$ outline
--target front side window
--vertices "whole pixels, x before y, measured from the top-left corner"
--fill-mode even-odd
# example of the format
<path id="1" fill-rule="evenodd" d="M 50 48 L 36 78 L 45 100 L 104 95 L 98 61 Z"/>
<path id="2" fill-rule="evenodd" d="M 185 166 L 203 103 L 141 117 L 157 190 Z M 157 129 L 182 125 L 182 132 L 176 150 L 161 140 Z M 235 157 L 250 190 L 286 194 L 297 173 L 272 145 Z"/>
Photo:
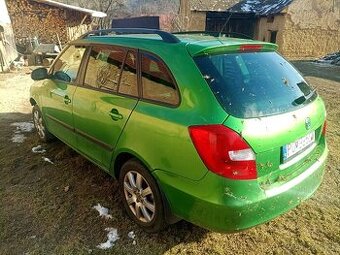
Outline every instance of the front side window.
<path id="1" fill-rule="evenodd" d="M 73 82 L 76 80 L 80 65 L 85 51 L 85 47 L 77 47 L 73 45 L 69 46 L 66 51 L 62 53 L 62 54 L 56 61 L 53 67 L 53 77 L 54 79 L 63 81 L 68 82 Z"/>
<path id="2" fill-rule="evenodd" d="M 164 103 L 175 105 L 179 104 L 179 97 L 178 92 L 171 76 L 168 70 L 165 65 L 161 60 L 150 54 L 144 53 L 142 55 L 142 80 L 143 94 L 143 98 Z"/>
<path id="3" fill-rule="evenodd" d="M 88 86 L 100 89 L 116 92 L 118 88 L 118 84 L 120 76 L 122 64 L 124 60 L 126 53 L 125 49 L 123 48 L 112 46 L 94 46 L 91 50 L 86 72 L 85 78 L 84 82 L 85 86 Z"/>

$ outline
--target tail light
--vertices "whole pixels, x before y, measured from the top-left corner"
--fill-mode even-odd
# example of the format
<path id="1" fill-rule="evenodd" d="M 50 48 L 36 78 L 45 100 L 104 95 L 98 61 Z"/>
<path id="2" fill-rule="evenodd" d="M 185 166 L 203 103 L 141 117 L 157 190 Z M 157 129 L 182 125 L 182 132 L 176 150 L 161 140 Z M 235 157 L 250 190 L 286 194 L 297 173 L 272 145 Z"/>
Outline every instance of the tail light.
<path id="1" fill-rule="evenodd" d="M 328 121 L 325 121 L 323 126 L 322 133 L 323 136 L 326 136 L 327 122 Z"/>
<path id="2" fill-rule="evenodd" d="M 222 125 L 207 125 L 203 126 L 189 126 L 189 132 L 194 145 L 199 155 L 206 166 L 209 170 L 219 175 L 232 179 L 237 179 L 244 180 L 257 178 L 257 172 L 254 152 L 238 133 Z"/>

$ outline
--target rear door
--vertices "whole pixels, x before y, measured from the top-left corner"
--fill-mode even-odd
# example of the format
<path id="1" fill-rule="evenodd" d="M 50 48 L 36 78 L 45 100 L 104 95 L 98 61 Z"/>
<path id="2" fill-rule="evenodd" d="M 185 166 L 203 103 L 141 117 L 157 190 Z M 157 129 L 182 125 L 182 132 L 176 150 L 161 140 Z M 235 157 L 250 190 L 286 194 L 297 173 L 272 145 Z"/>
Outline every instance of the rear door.
<path id="1" fill-rule="evenodd" d="M 83 85 L 78 87 L 74 97 L 73 106 L 74 123 L 77 140 L 77 145 L 78 149 L 104 168 L 108 169 L 111 163 L 111 159 L 114 148 L 125 125 L 138 101 L 137 69 L 137 52 L 134 50 L 129 50 L 122 47 L 101 45 L 103 46 L 93 46 L 90 50 L 87 66 L 85 72 Z"/>
<path id="2" fill-rule="evenodd" d="M 264 177 L 263 180 L 271 181 L 305 170 L 306 166 L 317 159 L 317 153 L 324 148 L 324 140 L 321 135 L 325 116 L 325 110 L 323 102 L 303 78 L 288 62 L 275 52 L 237 52 L 217 55 L 200 56 L 195 58 L 197 64 L 215 96 L 225 110 L 229 115 L 224 124 L 239 133 L 247 142 L 256 154 L 258 177 Z M 309 161 L 305 160 L 309 157 Z"/>
<path id="3" fill-rule="evenodd" d="M 51 132 L 66 143 L 72 146 L 76 146 L 76 141 L 73 129 L 73 123 L 72 106 L 73 96 L 79 79 L 78 75 L 80 66 L 85 52 L 85 48 L 80 46 L 70 45 L 60 56 L 54 63 L 50 71 L 51 78 L 44 81 L 43 86 L 46 91 L 43 98 L 42 110 L 49 130 Z"/>

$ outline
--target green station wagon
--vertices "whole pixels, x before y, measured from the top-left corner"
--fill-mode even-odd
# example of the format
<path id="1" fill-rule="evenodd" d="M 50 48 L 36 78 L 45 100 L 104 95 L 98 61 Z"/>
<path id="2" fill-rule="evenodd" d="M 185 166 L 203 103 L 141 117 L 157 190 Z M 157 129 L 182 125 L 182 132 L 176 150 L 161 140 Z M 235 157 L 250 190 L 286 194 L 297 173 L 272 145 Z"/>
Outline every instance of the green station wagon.
<path id="1" fill-rule="evenodd" d="M 32 72 L 32 78 L 37 81 L 31 87 L 30 101 L 33 107 L 33 119 L 37 132 L 44 142 L 56 137 L 100 167 L 118 180 L 124 206 L 129 216 L 140 226 L 149 232 L 158 231 L 167 225 L 183 219 L 202 227 L 221 232 L 230 232 L 245 229 L 268 221 L 293 208 L 312 195 L 320 185 L 328 152 L 325 139 L 326 125 L 326 113 L 323 101 L 291 64 L 276 52 L 277 46 L 269 43 L 229 37 L 189 33 L 185 34 L 171 34 L 163 31 L 142 29 L 112 29 L 93 31 L 68 44 L 49 69 L 41 68 Z"/>

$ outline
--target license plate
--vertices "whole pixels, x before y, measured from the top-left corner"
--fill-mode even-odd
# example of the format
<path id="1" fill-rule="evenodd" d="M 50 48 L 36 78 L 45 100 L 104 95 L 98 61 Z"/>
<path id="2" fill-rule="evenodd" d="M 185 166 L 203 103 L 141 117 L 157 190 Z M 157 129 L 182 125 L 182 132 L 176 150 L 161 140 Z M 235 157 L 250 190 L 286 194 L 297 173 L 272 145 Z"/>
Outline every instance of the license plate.
<path id="1" fill-rule="evenodd" d="M 282 149 L 283 162 L 287 161 L 288 160 L 306 149 L 308 147 L 314 143 L 315 141 L 315 132 L 312 132 L 307 135 L 289 144 L 283 146 Z"/>

